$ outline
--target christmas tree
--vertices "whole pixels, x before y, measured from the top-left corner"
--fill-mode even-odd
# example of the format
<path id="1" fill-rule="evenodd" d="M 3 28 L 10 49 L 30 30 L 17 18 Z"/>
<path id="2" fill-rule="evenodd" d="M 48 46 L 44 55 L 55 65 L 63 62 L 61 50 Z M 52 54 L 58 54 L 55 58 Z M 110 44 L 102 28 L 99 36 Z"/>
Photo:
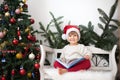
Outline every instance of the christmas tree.
<path id="1" fill-rule="evenodd" d="M 32 24 L 34 24 L 34 20 L 31 16 L 27 14 L 28 12 L 28 5 L 26 4 L 26 0 L 4 0 L 2 4 L 0 6 L 0 80 L 39 80 L 40 78 L 39 74 L 39 69 L 40 65 L 39 64 L 40 56 L 40 52 L 38 44 L 38 40 L 36 40 L 35 33 L 38 33 L 38 31 L 33 29 Z"/>

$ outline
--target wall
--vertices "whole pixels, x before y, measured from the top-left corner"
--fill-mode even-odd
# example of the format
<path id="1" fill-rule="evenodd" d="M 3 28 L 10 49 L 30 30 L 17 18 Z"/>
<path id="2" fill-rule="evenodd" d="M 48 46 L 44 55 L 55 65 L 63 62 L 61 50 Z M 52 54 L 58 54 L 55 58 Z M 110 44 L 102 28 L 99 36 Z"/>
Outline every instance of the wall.
<path id="1" fill-rule="evenodd" d="M 60 16 L 64 16 L 64 20 L 63 18 L 64 24 L 67 24 L 70 20 L 71 22 L 71 24 L 77 24 L 75 25 L 83 24 L 87 25 L 88 21 L 92 21 L 94 25 L 95 24 L 96 25 L 99 21 L 98 16 L 99 18 L 99 12 L 98 14 L 97 8 L 101 8 L 102 9 L 108 14 L 108 13 L 110 9 L 110 8 L 114 2 L 116 0 L 28 0 L 29 9 L 29 13 L 35 18 L 37 22 L 41 21 L 45 24 L 47 24 L 51 19 L 51 15 L 50 17 L 49 11 L 51 11 L 55 16 L 56 17 Z M 118 16 L 117 10 L 116 13 L 114 17 L 115 18 L 119 17 Z"/>

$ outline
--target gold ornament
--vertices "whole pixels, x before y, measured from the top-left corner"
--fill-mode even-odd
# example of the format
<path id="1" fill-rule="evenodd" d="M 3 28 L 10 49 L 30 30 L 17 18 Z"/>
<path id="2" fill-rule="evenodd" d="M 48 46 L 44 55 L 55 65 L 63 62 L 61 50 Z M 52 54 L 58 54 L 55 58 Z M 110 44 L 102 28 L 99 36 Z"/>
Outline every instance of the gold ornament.
<path id="1" fill-rule="evenodd" d="M 30 73 L 29 71 L 27 74 L 28 77 L 31 77 L 32 75 L 31 71 Z"/>
<path id="2" fill-rule="evenodd" d="M 27 27 L 25 30 L 25 32 L 29 32 L 30 31 L 30 27 Z"/>
<path id="3" fill-rule="evenodd" d="M 9 42 L 5 41 L 4 42 L 0 44 L 0 49 L 3 49 L 8 43 Z"/>
<path id="4" fill-rule="evenodd" d="M 26 3 L 26 0 L 21 0 L 25 3 Z"/>
<path id="5" fill-rule="evenodd" d="M 20 12 L 23 12 L 23 8 L 21 6 L 20 8 Z"/>
<path id="6" fill-rule="evenodd" d="M 19 59 L 23 58 L 22 57 L 22 53 L 20 52 L 16 54 L 16 58 Z"/>

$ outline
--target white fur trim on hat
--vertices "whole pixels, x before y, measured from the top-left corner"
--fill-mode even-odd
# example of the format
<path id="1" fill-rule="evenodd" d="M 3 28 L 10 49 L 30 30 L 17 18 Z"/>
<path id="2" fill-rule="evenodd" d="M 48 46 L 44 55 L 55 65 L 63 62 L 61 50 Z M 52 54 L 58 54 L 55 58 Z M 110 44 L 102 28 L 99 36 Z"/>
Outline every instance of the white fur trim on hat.
<path id="1" fill-rule="evenodd" d="M 66 34 L 62 34 L 62 39 L 65 40 L 66 40 Z"/>

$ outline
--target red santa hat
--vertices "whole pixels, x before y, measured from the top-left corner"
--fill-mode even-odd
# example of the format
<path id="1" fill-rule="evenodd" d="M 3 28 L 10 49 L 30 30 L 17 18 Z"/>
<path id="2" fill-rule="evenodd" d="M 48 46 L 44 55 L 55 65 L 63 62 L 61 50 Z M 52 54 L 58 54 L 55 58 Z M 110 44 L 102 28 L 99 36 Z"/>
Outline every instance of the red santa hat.
<path id="1" fill-rule="evenodd" d="M 77 27 L 79 26 L 73 25 L 66 25 L 64 28 L 62 36 L 62 39 L 65 40 L 67 39 L 68 35 L 71 31 L 75 31 L 78 35 L 80 40 L 80 28 Z"/>

